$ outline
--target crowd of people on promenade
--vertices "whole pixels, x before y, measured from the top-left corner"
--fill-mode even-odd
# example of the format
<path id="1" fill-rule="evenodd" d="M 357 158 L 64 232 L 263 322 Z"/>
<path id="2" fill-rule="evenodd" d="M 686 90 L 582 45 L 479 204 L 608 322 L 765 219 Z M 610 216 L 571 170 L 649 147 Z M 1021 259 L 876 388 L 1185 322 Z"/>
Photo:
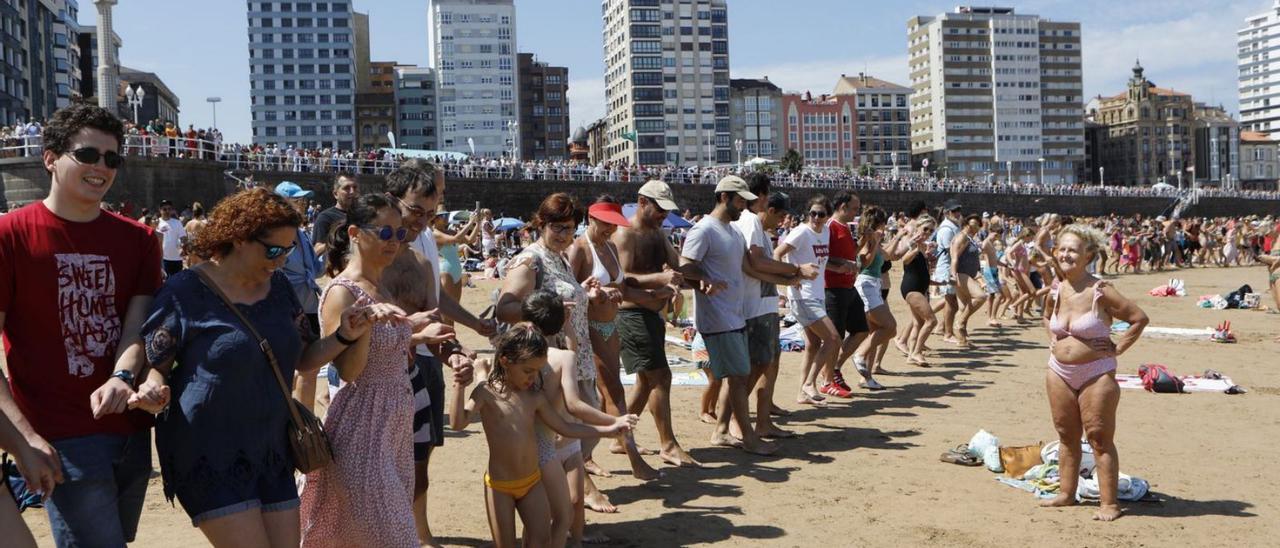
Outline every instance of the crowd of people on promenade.
<path id="1" fill-rule="evenodd" d="M 626 455 L 636 481 L 660 478 L 651 456 L 669 466 L 702 467 L 675 432 L 666 333 L 681 326 L 681 296 L 692 291 L 692 326 L 707 348 L 701 417 L 710 424 L 705 444 L 767 456 L 801 440 L 774 420 L 789 413 L 776 397 L 782 323 L 799 323 L 807 343 L 793 405 L 822 408 L 856 394 L 843 374 L 849 362 L 859 390 L 884 390 L 885 356 L 896 350 L 912 365 L 927 368 L 942 358 L 929 346 L 932 334 L 961 350 L 978 344 L 968 331 L 973 317 L 985 311 L 988 327 L 1043 319 L 1050 340 L 1045 384 L 1065 470 L 1080 464 L 1082 437 L 1092 446 L 1102 496 L 1095 520 L 1119 518 L 1115 429 L 1117 359 L 1138 341 L 1149 318 L 1103 275 L 1170 268 L 1264 263 L 1280 308 L 1280 227 L 1272 216 L 1213 219 L 1012 217 L 953 200 L 891 213 L 845 189 L 794 205 L 766 171 L 724 175 L 706 188 L 716 206 L 700 216 L 684 209 L 688 230 L 663 228 L 672 213 L 682 211 L 669 183 L 651 178 L 632 196 L 599 196 L 586 205 L 565 192 L 545 196 L 520 236 L 509 236 L 487 209 L 456 215 L 442 209 L 451 178 L 441 165 L 417 159 L 398 164 L 379 193 L 363 192 L 356 177 L 336 173 L 331 188 L 335 206 L 317 211 L 314 193 L 292 183 L 246 187 L 207 208 L 160 202 L 157 216 L 140 223 L 102 203 L 124 161 L 125 124 L 102 108 L 79 104 L 60 111 L 43 127 L 42 161 L 51 178 L 48 197 L 0 216 L 0 329 L 4 332 L 7 376 L 0 384 L 0 446 L 15 458 L 3 481 L 14 497 L 0 497 L 0 536 L 9 546 L 35 546 L 19 509 L 43 503 L 56 544 L 121 546 L 133 540 L 141 522 L 154 446 L 166 499 L 177 502 L 212 546 L 416 546 L 436 543 L 429 521 L 430 463 L 444 444 L 445 427 L 461 431 L 478 420 L 490 452 L 482 482 L 490 530 L 496 547 L 516 546 L 519 516 L 524 546 L 562 546 L 602 540 L 586 533 L 586 511 L 618 510 L 592 480 L 604 438 L 609 451 Z M 463 306 L 463 253 L 478 245 L 498 282 L 490 310 L 477 314 Z M 458 342 L 463 327 L 489 341 L 491 359 Z M 1055 507 L 1074 504 L 1076 476 L 1065 473 Z M 896 318 L 889 305 L 894 279 L 911 317 Z M 659 446 L 640 447 L 632 432 L 652 427 Z M 1112 321 L 1131 325 L 1113 340 Z M 629 390 L 620 382 L 623 371 L 636 378 Z"/>
<path id="2" fill-rule="evenodd" d="M 892 191 L 1074 196 L 1179 198 L 1187 193 L 1172 184 L 1143 187 L 1123 185 L 1045 184 L 1032 176 L 1021 180 L 995 173 L 979 179 L 946 177 L 912 171 L 909 166 L 869 175 L 846 169 L 805 169 L 792 173 L 776 165 L 687 166 L 665 165 L 640 166 L 618 161 L 590 162 L 550 160 L 527 161 L 459 155 L 428 155 L 425 159 L 454 179 L 490 178 L 538 181 L 542 180 L 635 183 L 656 179 L 672 184 L 714 184 L 727 175 L 743 175 L 757 169 L 770 170 L 774 186 L 857 191 Z M 170 122 L 155 120 L 146 124 L 127 123 L 124 155 L 213 160 L 221 162 L 234 170 L 314 173 L 388 174 L 413 157 L 390 149 L 346 150 L 330 147 L 313 149 L 276 145 L 224 143 L 221 132 L 215 128 L 197 129 L 189 125 L 185 131 Z M 42 126 L 33 120 L 0 131 L 6 154 L 33 156 L 41 152 Z M 1202 186 L 1195 189 L 1195 196 L 1205 198 L 1223 197 L 1280 201 L 1280 191 L 1252 189 L 1230 189 Z"/>

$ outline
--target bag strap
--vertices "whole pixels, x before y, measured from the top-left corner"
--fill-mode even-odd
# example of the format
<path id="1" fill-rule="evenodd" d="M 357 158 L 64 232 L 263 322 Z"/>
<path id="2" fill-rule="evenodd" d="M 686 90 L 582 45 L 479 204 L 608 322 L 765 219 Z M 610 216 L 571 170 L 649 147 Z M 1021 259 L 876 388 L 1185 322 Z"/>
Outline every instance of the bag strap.
<path id="1" fill-rule="evenodd" d="M 197 274 L 206 287 L 219 297 L 223 302 L 238 319 L 251 337 L 257 340 L 259 349 L 266 355 L 269 367 L 273 372 L 290 413 L 290 419 L 296 429 L 301 430 L 303 426 L 303 421 L 294 403 L 291 391 L 283 376 L 276 358 L 267 339 L 261 336 L 249 320 L 208 275 L 202 268 L 194 268 L 190 269 Z"/>

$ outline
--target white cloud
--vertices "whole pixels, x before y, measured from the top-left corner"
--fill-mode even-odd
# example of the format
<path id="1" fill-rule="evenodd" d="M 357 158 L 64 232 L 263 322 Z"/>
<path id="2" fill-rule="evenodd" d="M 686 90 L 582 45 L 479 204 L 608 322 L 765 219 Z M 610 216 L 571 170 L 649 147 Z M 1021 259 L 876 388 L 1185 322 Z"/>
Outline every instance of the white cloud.
<path id="1" fill-rule="evenodd" d="M 1086 96 L 1111 95 L 1123 92 L 1135 59 L 1140 59 L 1147 77 L 1161 86 L 1191 93 L 1197 101 L 1221 103 L 1232 111 L 1237 108 L 1236 32 L 1247 16 L 1258 10 L 1255 4 L 1247 2 L 1230 6 L 1198 4 L 1181 18 L 1108 27 L 1095 25 L 1082 25 Z"/>
<path id="2" fill-rule="evenodd" d="M 767 76 L 770 81 L 788 93 L 809 91 L 815 94 L 832 93 L 841 74 L 852 75 L 864 72 L 870 76 L 902 85 L 909 85 L 907 63 L 907 56 L 902 55 L 878 57 L 865 59 L 833 59 L 738 67 L 731 66 L 732 78 L 761 78 Z"/>
<path id="3" fill-rule="evenodd" d="M 606 114 L 605 87 L 603 79 L 571 79 L 567 96 L 569 103 L 571 132 L 579 127 L 586 127 Z"/>

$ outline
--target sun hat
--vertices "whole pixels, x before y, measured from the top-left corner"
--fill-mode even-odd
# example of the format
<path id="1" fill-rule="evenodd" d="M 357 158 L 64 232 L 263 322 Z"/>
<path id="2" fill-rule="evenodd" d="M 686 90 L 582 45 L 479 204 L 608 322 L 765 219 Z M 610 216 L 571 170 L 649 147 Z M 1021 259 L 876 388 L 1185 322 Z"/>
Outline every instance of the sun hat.
<path id="1" fill-rule="evenodd" d="M 753 201 L 757 199 L 757 195 L 751 193 L 747 184 L 741 177 L 730 175 L 720 179 L 715 189 L 717 195 L 722 192 L 732 192 L 737 194 L 748 201 Z"/>
<path id="2" fill-rule="evenodd" d="M 304 190 L 297 184 L 289 181 L 285 181 L 278 184 L 275 188 L 276 193 L 286 198 L 305 198 L 310 197 L 314 194 L 312 191 Z"/>
<path id="3" fill-rule="evenodd" d="M 631 223 L 627 219 L 622 213 L 621 206 L 615 203 L 602 202 L 593 204 L 588 208 L 588 215 L 592 218 L 607 223 L 622 227 L 630 227 Z"/>
<path id="4" fill-rule="evenodd" d="M 660 180 L 655 179 L 647 182 L 639 189 L 638 194 L 652 200 L 665 211 L 672 211 L 678 209 L 678 206 L 674 200 L 673 192 L 668 184 Z"/>

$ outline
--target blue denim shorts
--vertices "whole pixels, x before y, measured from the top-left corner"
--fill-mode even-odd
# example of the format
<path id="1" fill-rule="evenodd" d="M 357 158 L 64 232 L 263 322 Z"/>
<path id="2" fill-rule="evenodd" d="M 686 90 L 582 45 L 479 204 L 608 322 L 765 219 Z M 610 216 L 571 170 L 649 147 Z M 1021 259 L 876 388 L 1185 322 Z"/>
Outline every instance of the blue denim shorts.
<path id="1" fill-rule="evenodd" d="M 65 480 L 59 484 L 45 504 L 55 542 L 58 546 L 118 547 L 134 540 L 151 471 L 151 430 L 144 430 L 131 435 L 98 434 L 52 441 L 52 446 L 59 452 Z"/>

